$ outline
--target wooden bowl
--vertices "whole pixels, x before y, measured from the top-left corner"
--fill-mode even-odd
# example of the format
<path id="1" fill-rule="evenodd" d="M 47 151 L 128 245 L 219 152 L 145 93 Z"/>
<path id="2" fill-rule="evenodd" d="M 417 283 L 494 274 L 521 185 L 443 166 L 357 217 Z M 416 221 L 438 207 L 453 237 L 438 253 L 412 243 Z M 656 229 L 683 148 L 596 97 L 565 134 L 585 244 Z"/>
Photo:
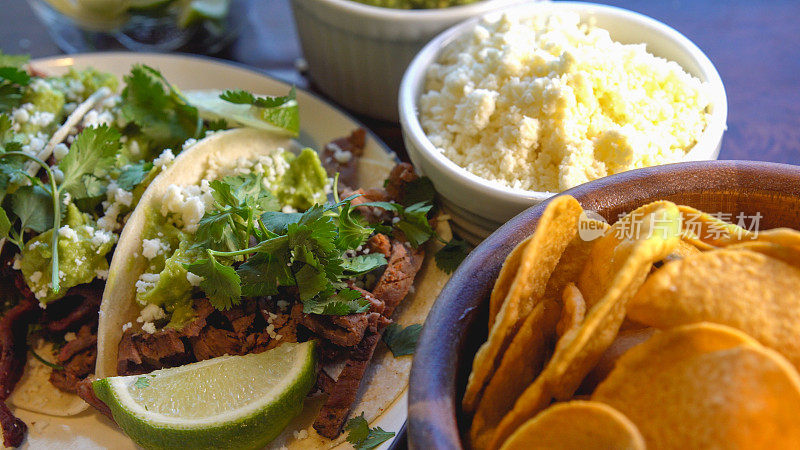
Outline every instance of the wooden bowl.
<path id="1" fill-rule="evenodd" d="M 524 211 L 500 228 L 475 249 L 454 274 L 436 301 L 426 321 L 417 349 L 410 377 L 408 433 L 410 447 L 422 449 L 457 449 L 463 447 L 462 438 L 468 430 L 469 420 L 461 413 L 460 404 L 475 352 L 487 335 L 488 297 L 503 262 L 512 249 L 534 231 L 539 218 L 546 206 L 546 202 Z M 747 218 L 760 213 L 759 230 L 780 227 L 800 228 L 800 166 L 748 161 L 707 161 L 675 164 L 635 170 L 594 181 L 564 192 L 575 197 L 586 210 L 594 210 L 613 223 L 619 216 L 651 201 L 664 199 L 694 207 L 705 212 L 731 214 L 733 221 L 740 212 Z"/>

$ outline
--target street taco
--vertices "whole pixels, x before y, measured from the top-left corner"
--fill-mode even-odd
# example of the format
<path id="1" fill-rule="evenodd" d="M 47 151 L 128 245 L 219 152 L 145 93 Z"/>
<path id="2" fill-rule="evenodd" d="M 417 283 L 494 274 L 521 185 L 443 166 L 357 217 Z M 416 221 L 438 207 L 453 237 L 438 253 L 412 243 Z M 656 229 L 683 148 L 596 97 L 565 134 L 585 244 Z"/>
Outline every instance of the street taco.
<path id="1" fill-rule="evenodd" d="M 66 74 L 52 77 L 28 66 L 25 58 L 0 54 L 0 263 L 0 416 L 5 446 L 20 446 L 26 434 L 26 425 L 13 414 L 19 409 L 55 416 L 70 416 L 84 411 L 87 405 L 76 395 L 80 382 L 95 372 L 97 318 L 110 262 L 122 227 L 149 183 L 183 150 L 206 135 L 232 127 L 226 120 L 205 120 L 194 106 L 154 68 L 136 64 L 123 79 L 90 68 L 69 70 Z M 297 104 L 291 92 L 287 97 L 275 97 L 270 108 L 253 108 L 263 113 L 280 111 L 282 118 L 266 117 L 273 122 L 264 126 L 290 136 L 296 133 Z"/>
<path id="2" fill-rule="evenodd" d="M 97 375 L 101 377 L 130 376 L 222 357 L 267 352 L 293 342 L 315 342 L 319 349 L 316 387 L 307 393 L 302 410 L 270 445 L 327 448 L 347 438 L 342 431 L 348 420 L 372 422 L 404 391 L 411 363 L 408 349 L 397 350 L 387 335 L 407 334 L 421 325 L 448 276 L 433 260 L 434 253 L 451 237 L 447 224 L 432 213 L 432 193 L 426 180 L 418 178 L 409 164 L 388 165 L 350 151 L 362 136 L 357 133 L 324 148 L 321 157 L 311 149 L 293 150 L 294 142 L 263 131 L 244 129 L 221 132 L 202 140 L 181 155 L 149 185 L 123 231 L 110 270 L 99 316 Z M 84 397 L 102 410 L 109 396 L 97 381 Z M 235 273 L 239 283 L 216 285 L 216 272 Z M 190 198 L 201 206 L 200 211 L 184 208 Z M 230 211 L 247 211 L 226 222 Z M 111 410 L 115 419 L 122 425 L 119 411 Z M 223 222 L 228 228 L 213 228 L 211 224 Z"/>

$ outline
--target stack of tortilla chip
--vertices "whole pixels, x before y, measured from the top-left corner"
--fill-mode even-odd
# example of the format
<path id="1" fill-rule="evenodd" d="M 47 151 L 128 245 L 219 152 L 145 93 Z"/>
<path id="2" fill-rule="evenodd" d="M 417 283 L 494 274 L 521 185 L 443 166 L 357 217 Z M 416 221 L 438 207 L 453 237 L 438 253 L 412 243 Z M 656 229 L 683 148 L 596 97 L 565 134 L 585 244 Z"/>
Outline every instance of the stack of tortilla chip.
<path id="1" fill-rule="evenodd" d="M 516 247 L 504 264 L 490 298 L 489 337 L 475 356 L 462 407 L 472 418 L 468 444 L 477 449 L 562 448 L 800 448 L 800 232 L 787 229 L 748 231 L 691 208 L 666 201 L 653 202 L 631 212 L 609 227 L 591 223 L 577 201 L 568 195 L 552 198 L 537 225 L 535 233 Z M 581 227 L 602 231 L 597 239 L 588 240 Z"/>

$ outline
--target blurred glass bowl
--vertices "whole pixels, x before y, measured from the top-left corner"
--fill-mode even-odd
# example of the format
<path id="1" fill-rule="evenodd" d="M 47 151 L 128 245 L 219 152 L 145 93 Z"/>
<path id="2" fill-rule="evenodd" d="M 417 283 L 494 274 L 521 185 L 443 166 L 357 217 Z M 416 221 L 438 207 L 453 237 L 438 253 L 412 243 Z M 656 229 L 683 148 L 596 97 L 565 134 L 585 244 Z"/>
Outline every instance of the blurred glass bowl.
<path id="1" fill-rule="evenodd" d="M 119 49 L 164 52 L 180 50 L 209 54 L 218 53 L 234 40 L 239 29 L 231 19 L 230 11 L 244 0 L 28 0 L 29 5 L 47 28 L 57 45 L 66 53 L 72 53 Z"/>

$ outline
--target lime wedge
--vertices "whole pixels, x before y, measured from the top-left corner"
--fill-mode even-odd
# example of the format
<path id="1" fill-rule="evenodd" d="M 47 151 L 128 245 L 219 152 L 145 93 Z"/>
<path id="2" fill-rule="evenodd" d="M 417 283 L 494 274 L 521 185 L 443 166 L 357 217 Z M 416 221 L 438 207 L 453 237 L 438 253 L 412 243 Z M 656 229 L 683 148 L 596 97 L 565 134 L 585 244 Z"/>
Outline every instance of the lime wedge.
<path id="1" fill-rule="evenodd" d="M 111 408 L 115 421 L 136 443 L 146 448 L 261 448 L 281 433 L 291 419 L 300 413 L 305 398 L 316 381 L 316 343 L 312 341 L 304 343 L 287 343 L 266 352 L 241 356 L 225 356 L 173 368 L 157 370 L 149 374 L 105 378 L 92 383 L 98 397 Z"/>
<path id="2" fill-rule="evenodd" d="M 296 100 L 275 108 L 263 108 L 242 104 L 231 103 L 220 98 L 222 91 L 208 90 L 183 92 L 189 103 L 197 108 L 202 118 L 208 120 L 224 119 L 240 126 L 264 129 L 285 136 L 297 136 L 299 131 L 299 125 L 298 106 Z"/>
<path id="3" fill-rule="evenodd" d="M 222 20 L 227 16 L 230 5 L 230 0 L 184 0 L 179 17 L 178 24 L 181 28 L 186 28 L 196 24 L 205 20 Z"/>

